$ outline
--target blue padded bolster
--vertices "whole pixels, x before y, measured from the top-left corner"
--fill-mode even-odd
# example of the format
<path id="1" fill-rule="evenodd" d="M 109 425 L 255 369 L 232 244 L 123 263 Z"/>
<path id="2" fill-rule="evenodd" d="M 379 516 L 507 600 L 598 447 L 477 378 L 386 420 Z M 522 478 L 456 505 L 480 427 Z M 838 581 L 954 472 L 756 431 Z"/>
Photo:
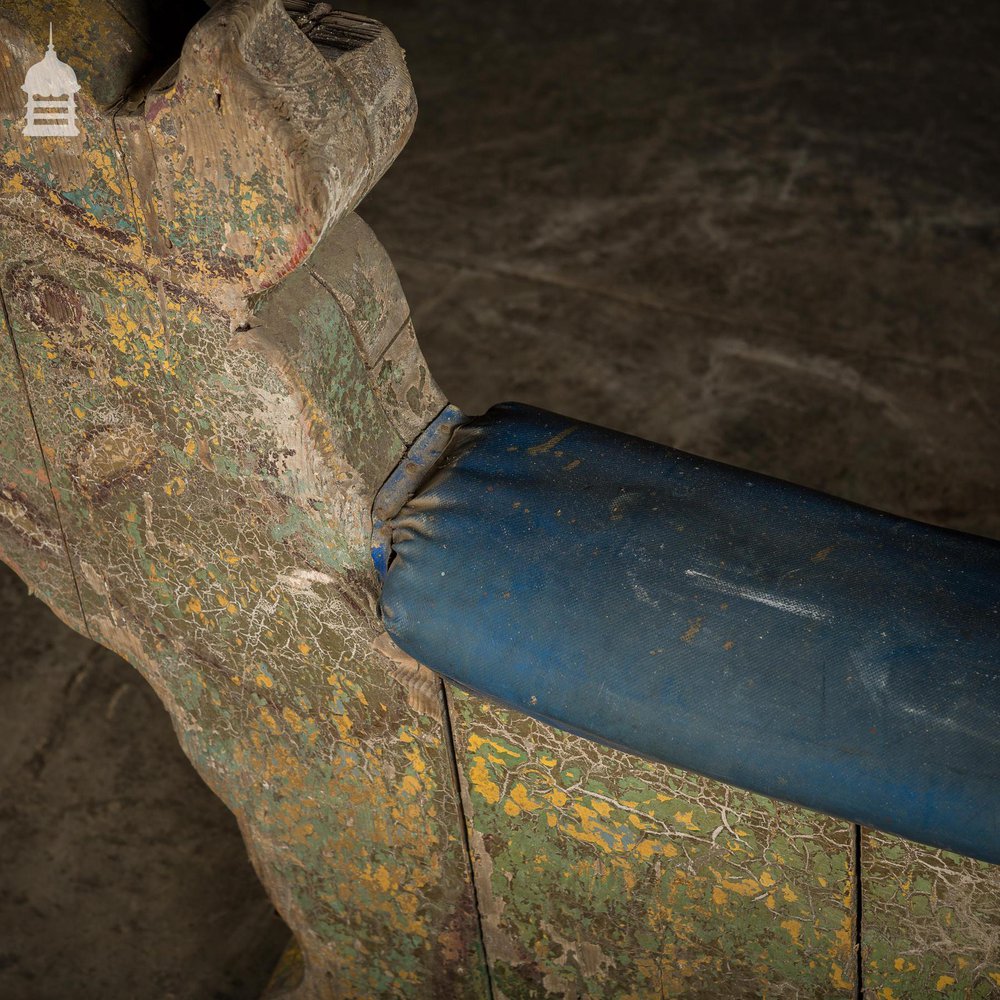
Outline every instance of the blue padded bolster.
<path id="1" fill-rule="evenodd" d="M 503 404 L 457 430 L 437 471 L 393 522 L 393 557 L 381 596 L 385 628 L 406 652 L 459 684 L 557 726 L 618 748 L 873 827 L 996 863 L 1000 861 L 1000 545 L 988 540 L 934 528 L 527 406 Z"/>

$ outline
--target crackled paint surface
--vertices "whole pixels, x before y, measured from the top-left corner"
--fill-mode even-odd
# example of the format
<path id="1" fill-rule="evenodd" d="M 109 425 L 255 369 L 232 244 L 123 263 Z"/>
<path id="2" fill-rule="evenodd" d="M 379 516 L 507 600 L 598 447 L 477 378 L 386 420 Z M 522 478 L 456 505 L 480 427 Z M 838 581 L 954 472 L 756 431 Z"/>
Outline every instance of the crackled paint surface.
<path id="1" fill-rule="evenodd" d="M 279 982 L 307 997 L 486 997 L 490 994 L 463 830 L 463 800 L 495 997 L 821 997 L 850 995 L 853 983 L 850 832 L 846 825 L 593 745 L 451 689 L 449 697 L 462 796 L 455 784 L 440 681 L 378 651 L 377 581 L 368 555 L 371 497 L 419 432 L 444 406 L 421 357 L 394 271 L 372 235 L 350 210 L 401 147 L 413 118 L 413 95 L 392 36 L 369 29 L 368 45 L 322 56 L 271 2 L 221 4 L 191 37 L 177 72 L 134 113 L 102 114 L 128 82 L 140 44 L 106 6 L 77 0 L 59 13 L 71 41 L 59 47 L 81 76 L 79 139 L 26 142 L 20 134 L 23 71 L 41 56 L 48 6 L 5 5 L 0 36 L 0 420 L 0 553 L 66 621 L 125 656 L 148 677 L 172 713 L 180 739 L 203 776 L 236 813 L 260 877 L 297 936 L 306 974 L 284 969 Z M 996 983 L 996 871 L 887 839 L 869 841 L 864 940 L 872 996 L 987 995 Z M 242 39 L 236 47 L 219 56 L 230 31 Z"/>
<path id="2" fill-rule="evenodd" d="M 946 851 L 931 848 L 873 831 L 866 831 L 862 840 L 862 956 L 865 996 L 871 1000 L 905 1000 L 912 997 L 988 998 L 1000 996 L 1000 868 Z"/>
<path id="3" fill-rule="evenodd" d="M 187 754 L 239 819 L 258 873 L 299 940 L 305 965 L 301 996 L 484 996 L 486 979 L 450 753 L 439 717 L 414 710 L 389 661 L 375 649 L 377 583 L 369 554 L 371 498 L 413 437 L 444 405 L 419 356 L 395 273 L 370 231 L 348 210 L 392 158 L 409 130 L 414 105 L 400 55 L 387 32 L 337 60 L 354 85 L 347 88 L 277 4 L 262 1 L 218 7 L 190 38 L 175 81 L 134 116 L 101 114 L 81 63 L 80 138 L 29 142 L 20 134 L 21 79 L 39 53 L 21 23 L 1 22 L 0 285 L 7 321 L 0 358 L 5 424 L 0 500 L 1 554 L 67 619 L 138 666 L 167 705 Z M 32 416 L 47 462 L 38 454 Z M 224 50 L 231 31 L 240 45 Z"/>
<path id="4" fill-rule="evenodd" d="M 485 937 L 498 995 L 519 999 L 543 996 L 636 999 L 648 997 L 808 997 L 851 996 L 854 986 L 852 942 L 852 881 L 849 825 L 595 745 L 448 687 Z"/>
<path id="5" fill-rule="evenodd" d="M 66 559 L 65 548 L 49 483 L 47 467 L 40 450 L 25 395 L 23 380 L 4 312 L 0 308 L 0 424 L 3 428 L 0 474 L 0 530 L 4 560 L 23 577 L 30 578 L 34 593 L 51 607 L 58 609 L 61 617 L 73 628 L 83 632 L 84 627 L 73 579 Z"/>

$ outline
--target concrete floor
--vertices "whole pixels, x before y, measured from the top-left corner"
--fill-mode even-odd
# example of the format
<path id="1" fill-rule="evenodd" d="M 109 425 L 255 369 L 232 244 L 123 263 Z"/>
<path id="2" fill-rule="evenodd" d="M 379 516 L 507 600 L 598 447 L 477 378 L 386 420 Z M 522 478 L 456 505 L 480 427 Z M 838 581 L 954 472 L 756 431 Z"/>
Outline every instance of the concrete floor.
<path id="1" fill-rule="evenodd" d="M 502 399 L 520 399 L 931 522 L 1000 537 L 1000 131 L 1000 6 L 970 3 L 715 1 L 702 4 L 617 2 L 418 5 L 374 0 L 358 7 L 388 23 L 406 49 L 422 110 L 412 143 L 361 210 L 396 260 L 428 360 L 449 398 L 471 413 Z M 246 998 L 258 996 L 286 935 L 251 874 L 234 823 L 188 766 L 150 689 L 126 664 L 65 629 L 5 571 L 0 584 L 0 996 L 7 998 Z"/>

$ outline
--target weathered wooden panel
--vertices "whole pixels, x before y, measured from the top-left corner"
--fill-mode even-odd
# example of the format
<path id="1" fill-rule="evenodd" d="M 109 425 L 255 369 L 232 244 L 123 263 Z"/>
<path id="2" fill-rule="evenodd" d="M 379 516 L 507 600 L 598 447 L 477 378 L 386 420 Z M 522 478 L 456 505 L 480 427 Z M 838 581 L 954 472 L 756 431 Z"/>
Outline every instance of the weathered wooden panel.
<path id="1" fill-rule="evenodd" d="M 519 1000 L 542 997 L 636 1000 L 649 997 L 849 997 L 853 989 L 851 830 L 848 824 L 598 746 L 449 687 L 448 692 L 487 951 L 498 996 Z"/>
<path id="2" fill-rule="evenodd" d="M 21 368 L 6 320 L 6 308 L 0 290 L 0 427 L 4 428 L 0 441 L 0 547 L 5 561 L 23 577 L 30 572 L 34 593 L 52 607 L 57 608 L 62 619 L 78 631 L 85 631 L 79 600 L 55 509 L 46 463 L 43 458 L 25 395 Z"/>
<path id="3" fill-rule="evenodd" d="M 862 961 L 865 996 L 874 1000 L 900 1000 L 941 995 L 958 998 L 1000 997 L 1000 867 L 865 829 L 862 837 Z"/>
<path id="4" fill-rule="evenodd" d="M 18 82 L 38 55 L 27 36 L 5 22 L 0 33 L 3 112 L 0 224 L 0 284 L 25 377 L 86 614 L 76 625 L 138 666 L 166 702 L 186 751 L 210 785 L 236 813 L 261 879 L 298 938 L 306 962 L 302 996 L 484 996 L 486 980 L 453 766 L 439 703 L 419 713 L 375 642 L 377 583 L 370 559 L 370 498 L 403 453 L 406 443 L 444 404 L 409 340 L 408 309 L 387 257 L 362 222 L 346 212 L 403 142 L 413 110 L 385 126 L 383 160 L 368 159 L 365 111 L 276 4 L 257 0 L 218 7 L 190 39 L 175 84 L 141 116 L 112 120 L 81 94 L 78 138 L 31 141 L 20 135 Z M 1 479 L 37 480 L 35 532 L 59 539 L 55 509 L 36 454 L 14 445 L 24 437 L 25 394 L 4 354 L 6 402 L 22 428 L 6 427 Z M 74 593 L 50 583 L 49 554 L 25 555 L 3 533 L 3 554 L 65 616 L 79 607 Z M 389 37 L 380 37 L 393 94 L 401 87 L 402 58 Z"/>

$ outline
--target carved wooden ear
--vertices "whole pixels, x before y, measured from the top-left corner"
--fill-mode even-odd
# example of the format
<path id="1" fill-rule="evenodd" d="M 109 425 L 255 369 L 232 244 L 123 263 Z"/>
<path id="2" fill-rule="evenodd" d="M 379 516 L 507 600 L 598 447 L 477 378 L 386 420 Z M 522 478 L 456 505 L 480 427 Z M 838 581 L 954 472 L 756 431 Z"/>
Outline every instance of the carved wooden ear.
<path id="1" fill-rule="evenodd" d="M 138 121 L 122 121 L 136 166 L 135 178 L 155 253 L 184 271 L 238 284 L 242 292 L 256 292 L 273 284 L 303 260 L 327 228 L 353 208 L 392 162 L 410 134 L 417 108 L 402 52 L 390 33 L 377 22 L 344 14 L 305 20 L 301 29 L 278 0 L 227 0 L 210 11 L 189 33 L 174 77 L 146 99 L 143 118 L 147 135 L 138 135 Z M 318 45 L 305 33 L 318 35 Z"/>
<path id="2" fill-rule="evenodd" d="M 402 53 L 391 33 L 377 22 L 357 15 L 323 12 L 325 5 L 296 0 L 290 15 L 279 0 L 223 0 L 193 26 L 174 65 L 148 93 L 135 93 L 136 73 L 157 61 L 127 22 L 103 0 L 84 0 L 56 29 L 56 36 L 79 33 L 60 55 L 78 70 L 81 86 L 78 114 L 79 136 L 34 144 L 23 136 L 25 96 L 21 89 L 28 68 L 39 60 L 47 33 L 29 3 L 5 7 L 0 22 L 0 126 L 8 148 L 19 150 L 18 161 L 0 165 L 38 181 L 22 197 L 28 215 L 51 214 L 50 190 L 67 211 L 99 201 L 114 210 L 91 213 L 101 219 L 133 220 L 139 245 L 128 251 L 167 277 L 194 284 L 229 311 L 238 327 L 246 296 L 274 285 L 306 258 L 328 227 L 346 215 L 381 176 L 409 138 L 417 105 Z M 144 58 L 134 66 L 118 52 L 142 45 Z M 112 110 L 100 109 L 109 98 L 118 102 Z"/>

